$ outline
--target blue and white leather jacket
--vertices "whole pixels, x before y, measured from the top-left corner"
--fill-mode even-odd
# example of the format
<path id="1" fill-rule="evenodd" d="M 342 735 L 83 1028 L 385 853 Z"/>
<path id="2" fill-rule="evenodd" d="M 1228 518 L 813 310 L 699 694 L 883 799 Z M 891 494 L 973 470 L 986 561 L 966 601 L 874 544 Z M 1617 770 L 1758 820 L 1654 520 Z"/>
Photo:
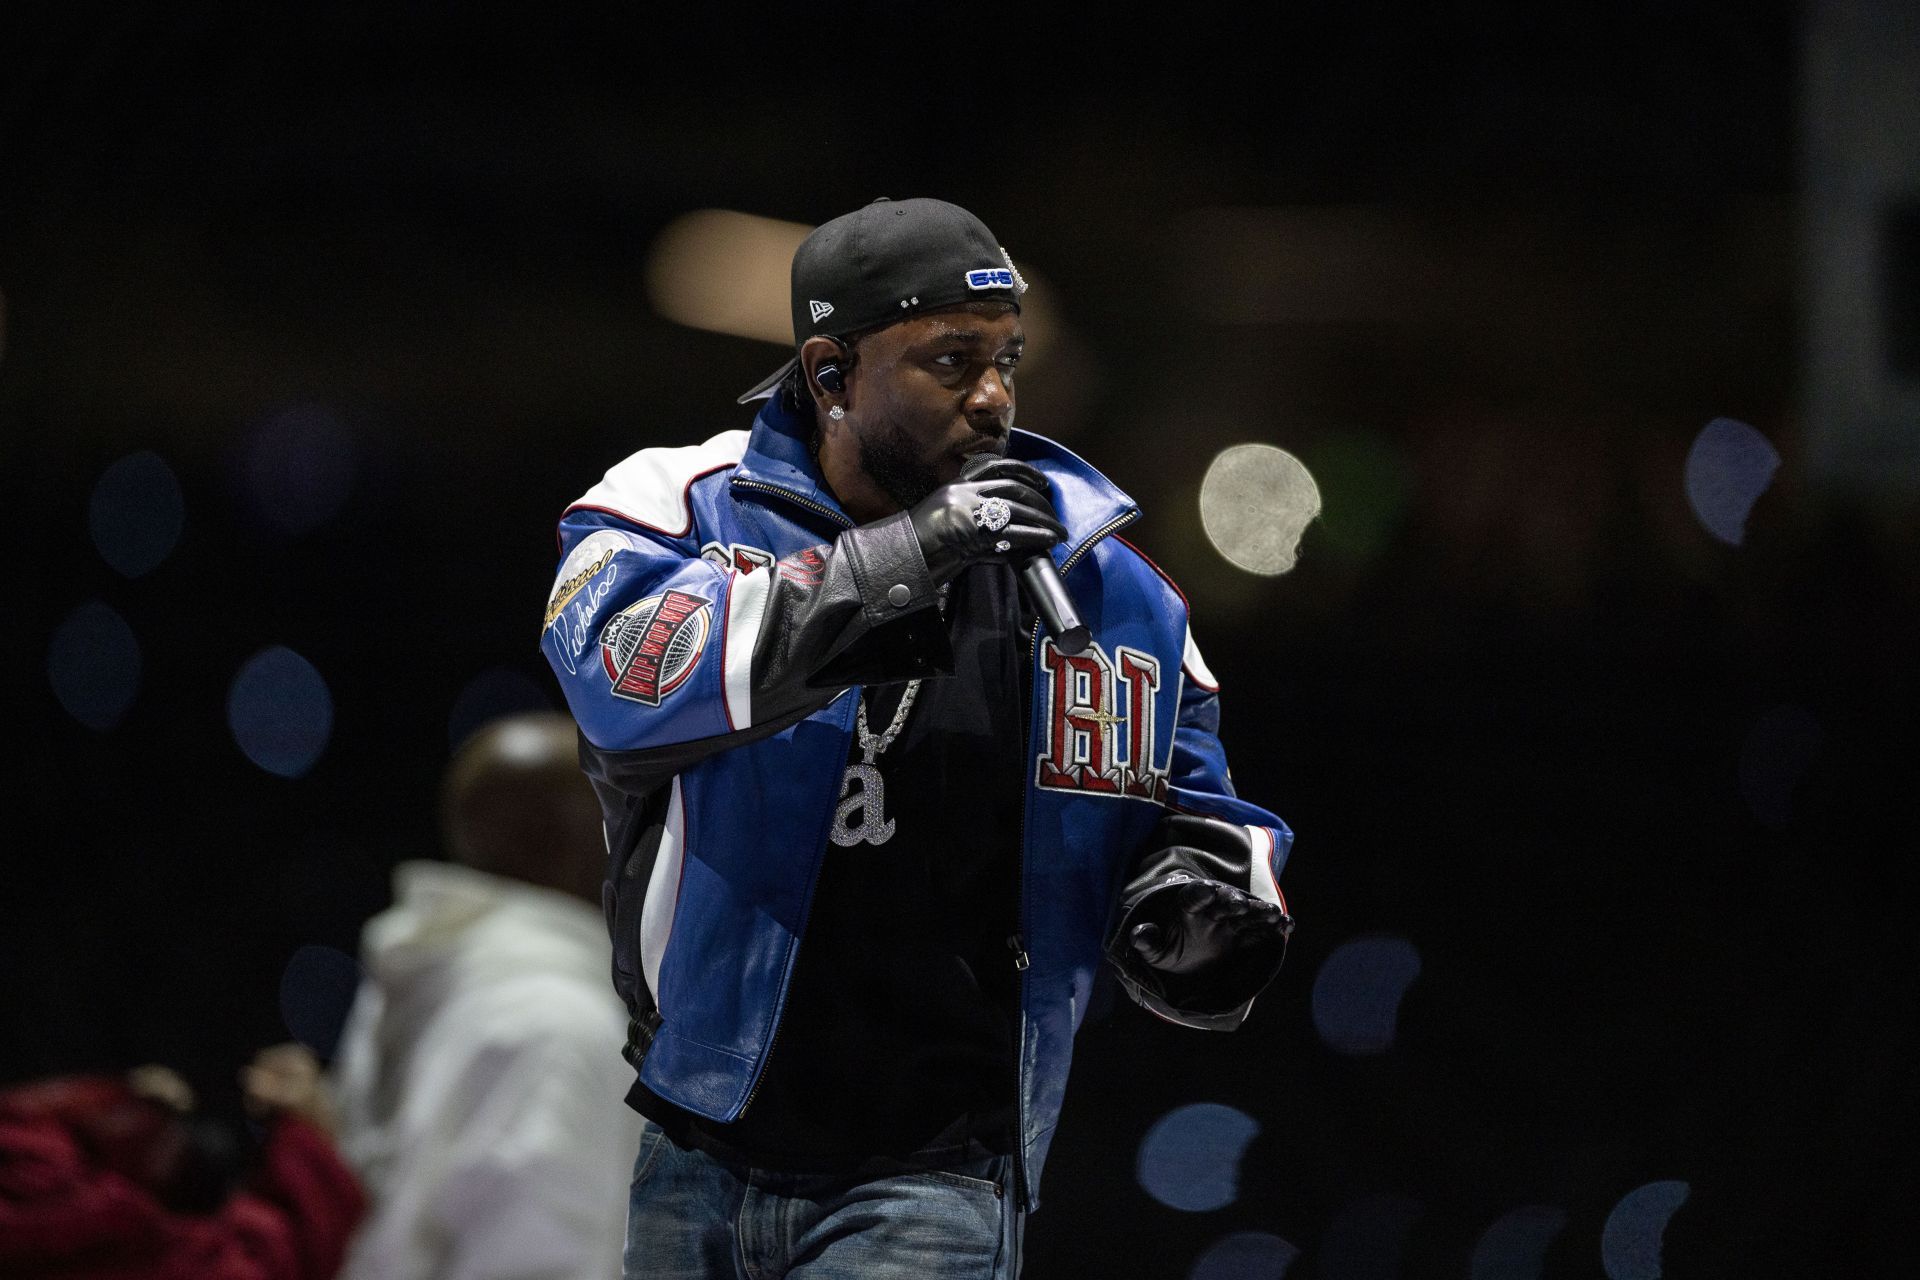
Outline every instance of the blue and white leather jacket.
<path id="1" fill-rule="evenodd" d="M 602 801 L 610 859 L 602 900 L 614 946 L 614 982 L 635 1018 L 627 1052 L 647 1088 L 676 1106 L 726 1124 L 744 1113 L 775 1040 L 841 789 L 861 686 L 950 671 L 952 653 L 921 551 L 905 513 L 856 527 L 826 490 L 809 452 L 812 407 L 796 414 L 775 394 L 752 425 L 689 447 L 644 449 L 619 463 L 561 518 L 560 563 L 540 640 L 582 733 L 582 761 Z M 1235 796 L 1218 734 L 1218 688 L 1190 634 L 1185 597 L 1142 554 L 1114 534 L 1140 514 L 1127 495 L 1062 445 L 1016 430 L 1008 452 L 1044 473 L 1068 536 L 1052 553 L 1094 639 L 1081 654 L 1063 655 L 1041 634 L 1016 637 L 1031 671 L 1018 937 L 1008 961 L 1023 969 L 1019 1064 L 1020 1186 L 1028 1208 L 1058 1119 L 1075 1036 L 1098 965 L 1113 963 L 1128 994 L 1157 1015 L 1192 1027 L 1237 1027 L 1285 955 L 1284 929 L 1201 975 L 1151 970 L 1126 943 L 1130 926 L 1166 907 L 1179 884 L 1206 878 L 1284 908 L 1277 882 L 1293 838 L 1281 819 Z"/>

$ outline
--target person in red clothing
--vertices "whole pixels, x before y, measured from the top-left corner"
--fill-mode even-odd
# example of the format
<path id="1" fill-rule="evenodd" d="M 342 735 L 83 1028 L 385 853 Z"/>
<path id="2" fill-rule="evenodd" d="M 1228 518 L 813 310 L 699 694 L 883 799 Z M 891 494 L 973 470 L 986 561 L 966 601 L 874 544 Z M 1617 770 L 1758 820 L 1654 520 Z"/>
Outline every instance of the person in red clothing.
<path id="1" fill-rule="evenodd" d="M 366 1205 L 361 1188 L 337 1155 L 327 1129 L 318 1065 L 302 1046 L 284 1044 L 261 1052 L 241 1074 L 248 1111 L 260 1126 L 260 1139 L 251 1152 L 237 1134 L 192 1107 L 191 1089 L 165 1067 L 142 1067 L 124 1077 L 85 1075 L 52 1078 L 0 1090 L 0 1276 L 54 1280 L 331 1280 Z"/>

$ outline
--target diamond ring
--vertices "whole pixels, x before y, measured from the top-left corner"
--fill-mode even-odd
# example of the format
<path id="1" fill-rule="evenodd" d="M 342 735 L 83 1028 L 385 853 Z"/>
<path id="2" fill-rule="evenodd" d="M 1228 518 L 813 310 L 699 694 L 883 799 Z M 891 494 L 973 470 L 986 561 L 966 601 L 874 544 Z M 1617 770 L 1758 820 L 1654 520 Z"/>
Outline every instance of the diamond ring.
<path id="1" fill-rule="evenodd" d="M 1010 550 L 1012 545 L 1010 540 L 1002 539 L 996 542 L 994 549 L 997 553 L 1004 553 Z"/>
<path id="2" fill-rule="evenodd" d="M 971 515 L 976 526 L 988 532 L 997 532 L 1009 525 L 1011 518 L 1011 506 L 1006 499 L 995 497 L 988 497 L 979 502 L 972 510 Z"/>

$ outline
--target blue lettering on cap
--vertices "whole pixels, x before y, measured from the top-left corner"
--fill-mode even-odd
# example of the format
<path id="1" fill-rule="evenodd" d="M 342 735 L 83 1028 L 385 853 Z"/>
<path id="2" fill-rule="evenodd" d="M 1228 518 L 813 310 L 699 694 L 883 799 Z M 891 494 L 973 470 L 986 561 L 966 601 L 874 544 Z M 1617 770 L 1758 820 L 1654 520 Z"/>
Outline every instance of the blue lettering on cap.
<path id="1" fill-rule="evenodd" d="M 1003 267 L 972 270 L 966 273 L 965 278 L 968 288 L 972 290 L 1011 289 L 1015 287 L 1015 279 L 1011 270 Z"/>

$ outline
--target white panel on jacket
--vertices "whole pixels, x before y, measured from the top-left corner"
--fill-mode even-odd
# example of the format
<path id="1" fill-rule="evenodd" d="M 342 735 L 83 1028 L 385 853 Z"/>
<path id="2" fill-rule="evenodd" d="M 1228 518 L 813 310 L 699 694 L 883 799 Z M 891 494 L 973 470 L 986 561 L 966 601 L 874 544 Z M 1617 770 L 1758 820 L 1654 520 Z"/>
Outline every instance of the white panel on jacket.
<path id="1" fill-rule="evenodd" d="M 1186 631 L 1182 667 L 1188 678 L 1209 692 L 1218 691 L 1218 681 L 1208 667 L 1194 640 L 1190 625 Z"/>
<path id="2" fill-rule="evenodd" d="M 640 945 L 643 977 L 657 1008 L 664 1014 L 666 1010 L 660 984 L 660 968 L 673 925 L 682 870 L 685 821 L 680 777 L 672 779 L 669 803 L 660 844 L 649 881 L 642 909 Z"/>
<path id="3" fill-rule="evenodd" d="M 744 429 L 725 431 L 698 445 L 668 448 L 664 447 L 642 449 L 611 468 L 601 480 L 572 506 L 607 510 L 629 520 L 677 538 L 690 532 L 692 521 L 687 498 L 689 486 L 701 476 L 738 463 L 745 454 L 751 433 Z"/>
<path id="4" fill-rule="evenodd" d="M 1275 845 L 1273 834 L 1267 827 L 1249 826 L 1244 829 L 1248 832 L 1251 845 L 1251 865 L 1249 869 L 1249 885 L 1252 896 L 1286 909 L 1285 899 L 1278 887 L 1273 868 Z"/>
<path id="5" fill-rule="evenodd" d="M 753 658 L 764 621 L 773 577 L 773 571 L 743 573 L 728 571 L 727 615 L 723 662 L 726 708 L 732 730 L 748 728 L 752 723 L 751 699 Z"/>

